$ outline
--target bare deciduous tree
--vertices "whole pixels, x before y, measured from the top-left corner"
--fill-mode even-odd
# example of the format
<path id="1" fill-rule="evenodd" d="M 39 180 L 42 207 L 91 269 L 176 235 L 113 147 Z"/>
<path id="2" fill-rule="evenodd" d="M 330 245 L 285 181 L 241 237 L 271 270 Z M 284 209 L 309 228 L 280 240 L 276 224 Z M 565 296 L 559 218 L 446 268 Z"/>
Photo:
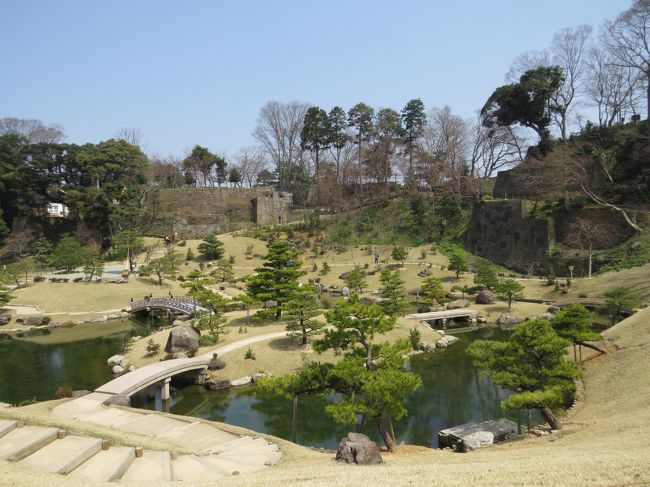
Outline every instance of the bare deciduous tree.
<path id="1" fill-rule="evenodd" d="M 267 160 L 263 150 L 255 146 L 250 146 L 239 149 L 240 150 L 236 157 L 237 166 L 242 178 L 242 181 L 250 187 L 251 187 L 256 183 L 258 174 L 267 166 Z"/>
<path id="2" fill-rule="evenodd" d="M 514 127 L 498 126 L 486 127 L 479 112 L 475 121 L 472 125 L 470 138 L 471 146 L 470 164 L 469 173 L 471 177 L 488 178 L 493 176 L 497 170 L 516 164 L 525 157 L 525 141 L 519 131 Z"/>
<path id="3" fill-rule="evenodd" d="M 588 259 L 588 277 L 592 278 L 592 270 L 593 252 L 594 246 L 605 245 L 611 241 L 612 230 L 610 226 L 585 218 L 577 218 L 572 224 L 569 232 L 565 240 L 567 244 L 573 245 L 587 251 Z"/>
<path id="4" fill-rule="evenodd" d="M 115 138 L 119 140 L 123 140 L 127 142 L 132 145 L 135 145 L 141 147 L 143 146 L 143 137 L 141 129 L 137 127 L 122 127 L 115 132 Z"/>
<path id="5" fill-rule="evenodd" d="M 5 246 L 0 251 L 0 258 L 7 256 L 9 257 L 14 256 L 19 258 L 23 257 L 23 254 L 28 250 L 36 235 L 34 231 L 30 228 L 25 219 L 15 219 L 10 235 L 6 240 Z"/>
<path id="6" fill-rule="evenodd" d="M 290 184 L 295 172 L 295 168 L 302 165 L 302 151 L 300 147 L 300 134 L 302 130 L 304 117 L 310 105 L 294 101 L 286 103 L 271 101 L 262 106 L 253 136 L 260 144 L 276 167 L 279 176 L 280 188 L 284 189 Z"/>
<path id="7" fill-rule="evenodd" d="M 607 34 L 604 38 L 606 48 L 613 58 L 616 65 L 637 70 L 645 77 L 647 93 L 646 91 L 647 113 L 650 114 L 650 0 L 635 0 L 632 6 L 613 21 L 605 21 L 604 28 Z"/>
<path id="8" fill-rule="evenodd" d="M 21 136 L 29 143 L 59 143 L 64 139 L 65 135 L 62 126 L 57 124 L 44 125 L 41 121 L 33 119 L 20 119 L 12 117 L 9 117 L 0 119 L 0 135 L 9 134 L 15 134 Z"/>

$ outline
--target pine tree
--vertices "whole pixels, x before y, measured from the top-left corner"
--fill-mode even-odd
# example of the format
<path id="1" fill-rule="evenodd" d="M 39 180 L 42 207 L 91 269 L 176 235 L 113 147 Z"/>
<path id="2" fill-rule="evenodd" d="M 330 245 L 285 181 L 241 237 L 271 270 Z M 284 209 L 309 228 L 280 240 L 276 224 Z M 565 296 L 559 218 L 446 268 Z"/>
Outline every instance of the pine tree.
<path id="1" fill-rule="evenodd" d="M 489 263 L 485 262 L 480 264 L 475 275 L 474 280 L 474 285 L 490 290 L 494 290 L 497 286 L 499 282 L 495 267 Z"/>
<path id="2" fill-rule="evenodd" d="M 174 251 L 171 247 L 164 256 L 152 260 L 140 270 L 156 275 L 158 277 L 159 285 L 163 285 L 164 278 L 175 278 L 182 261 L 182 256 Z"/>
<path id="3" fill-rule="evenodd" d="M 216 263 L 218 279 L 222 282 L 231 282 L 234 280 L 233 263 L 228 259 L 222 258 Z"/>
<path id="4" fill-rule="evenodd" d="M 515 298 L 523 297 L 524 286 L 517 281 L 513 279 L 505 279 L 496 283 L 496 290 L 499 295 L 508 302 L 508 308 L 511 309 L 512 303 Z"/>
<path id="5" fill-rule="evenodd" d="M 247 285 L 248 293 L 260 302 L 265 302 L 272 299 L 277 302 L 275 315 L 278 320 L 282 312 L 282 305 L 292 298 L 298 287 L 298 278 L 304 274 L 301 268 L 302 262 L 297 260 L 298 252 L 287 241 L 275 240 L 267 245 L 268 253 L 263 257 L 265 261 L 262 266 L 256 269 L 256 273 L 247 279 Z"/>
<path id="6" fill-rule="evenodd" d="M 598 341 L 602 340 L 602 336 L 592 330 L 592 320 L 591 313 L 582 305 L 578 304 L 574 304 L 566 309 L 557 312 L 552 322 L 552 324 L 558 335 L 571 341 L 573 345 L 574 355 L 574 360 L 577 361 L 576 344 L 580 347 L 584 345 L 602 352 L 600 348 L 584 343 L 590 341 Z"/>
<path id="7" fill-rule="evenodd" d="M 399 271 L 391 271 L 387 269 L 381 272 L 380 279 L 380 293 L 382 300 L 380 304 L 386 314 L 391 315 L 401 316 L 408 307 L 407 299 L 407 292 L 405 286 L 405 281 L 401 279 Z"/>
<path id="8" fill-rule="evenodd" d="M 85 277 L 88 282 L 91 282 L 94 276 L 98 279 L 102 277 L 104 270 L 105 263 L 103 257 L 99 253 L 93 252 L 91 253 L 89 252 L 86 258 L 86 261 L 83 268 L 83 272 Z"/>
<path id="9" fill-rule="evenodd" d="M 575 388 L 574 379 L 580 376 L 580 371 L 576 364 L 565 359 L 566 347 L 571 343 L 557 335 L 547 320 L 535 319 L 518 325 L 508 341 L 495 341 L 477 340 L 468 347 L 467 353 L 474 358 L 474 363 L 486 373 L 495 383 L 513 391 L 512 395 L 501 403 L 503 408 L 527 408 L 538 409 L 542 415 L 553 429 L 559 429 L 561 425 L 553 411 L 561 408 Z"/>
<path id="10" fill-rule="evenodd" d="M 631 311 L 640 304 L 640 297 L 634 290 L 628 287 L 620 286 L 605 292 L 606 302 L 605 306 L 609 313 L 613 323 L 619 321 L 622 317 L 623 313 Z"/>
<path id="11" fill-rule="evenodd" d="M 351 292 L 356 292 L 363 293 L 363 289 L 366 287 L 367 283 L 365 271 L 359 266 L 355 266 L 353 270 L 347 272 L 343 279 L 347 286 Z"/>
<path id="12" fill-rule="evenodd" d="M 306 345 L 308 336 L 318 333 L 325 324 L 317 320 L 313 319 L 320 314 L 320 306 L 317 297 L 317 290 L 311 285 L 305 285 L 298 288 L 291 299 L 284 305 L 285 315 L 287 321 L 287 329 L 292 337 L 300 337 L 302 345 Z"/>
<path id="13" fill-rule="evenodd" d="M 229 330 L 226 326 L 226 318 L 223 313 L 226 301 L 222 296 L 209 289 L 203 288 L 202 289 L 192 290 L 188 293 L 192 297 L 203 307 L 209 311 L 205 314 L 198 317 L 197 325 L 200 330 L 206 330 L 209 334 L 212 342 L 217 343 L 223 334 L 227 334 Z"/>
<path id="14" fill-rule="evenodd" d="M 446 293 L 442 285 L 442 281 L 438 277 L 432 276 L 425 279 L 422 284 L 420 294 L 426 301 L 432 305 L 435 303 L 442 305 L 448 301 Z"/>
<path id="15" fill-rule="evenodd" d="M 206 259 L 211 260 L 216 260 L 221 258 L 224 254 L 223 243 L 218 239 L 216 234 L 210 234 L 198 245 L 197 249 L 200 254 Z"/>
<path id="16" fill-rule="evenodd" d="M 397 246 L 393 248 L 391 255 L 393 259 L 400 262 L 402 267 L 404 267 L 404 262 L 406 259 L 408 255 L 408 254 L 407 250 L 403 247 L 401 246 Z"/>
<path id="17" fill-rule="evenodd" d="M 453 252 L 449 257 L 449 261 L 448 270 L 456 272 L 456 277 L 458 280 L 460 273 L 468 271 L 468 266 L 467 261 L 464 255 L 459 252 Z"/>

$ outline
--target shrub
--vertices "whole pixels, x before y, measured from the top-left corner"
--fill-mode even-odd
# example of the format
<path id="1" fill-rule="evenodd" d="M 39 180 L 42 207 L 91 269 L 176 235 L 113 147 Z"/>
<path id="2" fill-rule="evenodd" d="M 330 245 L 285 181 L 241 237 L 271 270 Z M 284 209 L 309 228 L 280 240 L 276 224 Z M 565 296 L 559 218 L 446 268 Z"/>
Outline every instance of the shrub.
<path id="1" fill-rule="evenodd" d="M 192 261 L 194 258 L 195 257 L 193 252 L 191 248 L 188 248 L 186 255 L 186 261 Z"/>
<path id="2" fill-rule="evenodd" d="M 154 342 L 153 339 L 150 339 L 147 344 L 146 349 L 147 353 L 152 355 L 155 354 L 159 353 L 161 348 L 161 344 L 157 343 Z"/>
<path id="3" fill-rule="evenodd" d="M 186 245 L 186 241 L 184 240 L 182 240 L 176 245 L 180 247 L 185 247 Z"/>
<path id="4" fill-rule="evenodd" d="M 409 330 L 409 342 L 410 342 L 413 349 L 413 350 L 417 350 L 420 344 L 421 340 L 421 332 L 415 327 L 413 327 L 413 328 Z"/>
<path id="5" fill-rule="evenodd" d="M 255 360 L 256 358 L 255 352 L 249 347 L 245 353 L 245 359 Z"/>

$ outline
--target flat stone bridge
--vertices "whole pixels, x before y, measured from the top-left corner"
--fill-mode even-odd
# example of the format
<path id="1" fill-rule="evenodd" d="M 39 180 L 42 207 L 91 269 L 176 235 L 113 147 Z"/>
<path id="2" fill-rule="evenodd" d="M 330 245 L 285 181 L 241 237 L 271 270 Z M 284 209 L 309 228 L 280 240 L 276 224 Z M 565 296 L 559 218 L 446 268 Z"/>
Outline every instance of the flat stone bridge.
<path id="1" fill-rule="evenodd" d="M 210 357 L 202 356 L 194 358 L 186 358 L 167 360 L 147 365 L 122 375 L 99 387 L 95 392 L 112 395 L 124 395 L 129 396 L 152 385 L 160 383 L 162 388 L 162 399 L 165 400 L 169 399 L 169 385 L 172 376 L 191 371 L 203 370 L 207 367 L 211 359 Z"/>
<path id="2" fill-rule="evenodd" d="M 195 315 L 193 314 L 208 312 L 209 310 L 201 306 L 197 301 L 192 298 L 186 297 L 164 297 L 160 298 L 156 297 L 151 297 L 139 301 L 131 302 L 128 312 L 131 313 L 135 313 L 143 311 L 149 311 L 152 309 L 164 309 L 179 312 L 188 315 Z"/>
<path id="3" fill-rule="evenodd" d="M 478 311 L 466 308 L 458 308 L 460 309 L 447 310 L 434 312 L 418 313 L 407 315 L 410 318 L 416 319 L 421 322 L 437 321 L 441 321 L 444 327 L 449 319 L 464 318 L 471 320 L 475 318 L 478 313 Z"/>

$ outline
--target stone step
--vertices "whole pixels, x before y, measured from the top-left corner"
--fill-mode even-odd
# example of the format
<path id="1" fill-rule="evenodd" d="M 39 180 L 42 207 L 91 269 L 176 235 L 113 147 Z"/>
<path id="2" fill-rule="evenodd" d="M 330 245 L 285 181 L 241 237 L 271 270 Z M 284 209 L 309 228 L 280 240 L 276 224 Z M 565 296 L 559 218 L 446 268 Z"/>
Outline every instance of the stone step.
<path id="1" fill-rule="evenodd" d="M 16 428 L 17 424 L 17 421 L 13 420 L 3 420 L 1 421 L 0 422 L 0 438 L 4 436 L 11 431 Z"/>
<path id="2" fill-rule="evenodd" d="M 139 483 L 157 483 L 168 482 L 172 480 L 171 456 L 169 451 L 163 451 L 165 452 L 145 450 L 143 456 L 139 458 L 135 458 L 120 481 Z"/>
<path id="3" fill-rule="evenodd" d="M 268 443 L 267 441 L 261 438 L 258 438 L 245 445 L 232 446 L 225 449 L 219 449 L 215 453 L 221 453 L 225 454 L 249 452 L 254 453 L 263 453 L 269 451 L 278 451 L 277 445 Z"/>
<path id="4" fill-rule="evenodd" d="M 233 461 L 244 461 L 250 463 L 256 463 L 262 465 L 274 465 L 281 457 L 282 453 L 278 451 L 272 451 L 274 452 L 257 453 L 235 452 L 231 454 L 220 454 L 215 457 L 226 459 Z"/>
<path id="5" fill-rule="evenodd" d="M 28 456 L 19 462 L 20 465 L 30 468 L 47 471 L 53 473 L 67 474 L 92 457 L 101 450 L 102 440 L 95 438 L 69 435 L 62 439 L 54 441 Z"/>
<path id="6" fill-rule="evenodd" d="M 156 436 L 194 451 L 201 451 L 207 448 L 227 442 L 231 441 L 237 437 L 205 423 L 196 422 L 170 431 L 164 429 Z"/>
<path id="7" fill-rule="evenodd" d="M 98 482 L 109 482 L 120 479 L 128 469 L 135 457 L 135 449 L 131 447 L 114 446 L 107 450 L 102 450 L 70 473 L 71 477 L 87 481 Z"/>
<path id="8" fill-rule="evenodd" d="M 267 468 L 264 464 L 247 462 L 245 459 L 237 460 L 226 458 L 220 455 L 208 455 L 200 458 L 207 462 L 208 462 L 225 471 L 231 475 L 235 472 L 242 474 L 256 472 Z"/>
<path id="9" fill-rule="evenodd" d="M 56 439 L 59 430 L 56 428 L 33 426 L 25 426 L 21 428 L 15 428 L 0 439 L 0 460 L 19 461 L 48 444 Z"/>
<path id="10" fill-rule="evenodd" d="M 223 478 L 230 476 L 230 473 L 209 462 L 205 461 L 201 458 L 194 455 L 182 455 L 172 462 L 172 472 L 173 480 L 182 481 L 197 481 Z"/>
<path id="11" fill-rule="evenodd" d="M 216 453 L 221 450 L 225 450 L 229 448 L 236 447 L 240 445 L 245 445 L 251 443 L 254 439 L 249 436 L 243 436 L 232 440 L 219 443 L 208 448 L 205 448 L 204 451 L 211 453 Z"/>
<path id="12" fill-rule="evenodd" d="M 118 425 L 127 424 L 132 421 L 142 418 L 144 415 L 134 412 L 122 410 L 117 408 L 103 408 L 102 410 L 94 412 L 90 414 L 80 416 L 78 419 L 108 427 L 117 427 Z"/>
<path id="13" fill-rule="evenodd" d="M 113 424 L 113 427 L 126 430 L 126 431 L 147 436 L 155 436 L 162 432 L 171 431 L 186 425 L 186 422 L 170 418 L 155 414 L 147 414 L 145 415 L 140 415 L 125 422 Z"/>

